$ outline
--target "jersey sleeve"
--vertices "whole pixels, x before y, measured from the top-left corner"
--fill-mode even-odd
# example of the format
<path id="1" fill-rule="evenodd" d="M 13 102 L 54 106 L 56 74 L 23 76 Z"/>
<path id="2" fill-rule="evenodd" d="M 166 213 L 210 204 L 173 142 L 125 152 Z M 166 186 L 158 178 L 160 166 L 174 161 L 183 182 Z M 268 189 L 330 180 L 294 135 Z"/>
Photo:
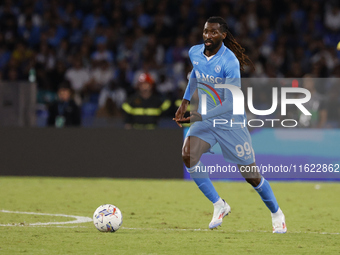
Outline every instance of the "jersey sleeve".
<path id="1" fill-rule="evenodd" d="M 188 84 L 185 91 L 183 99 L 190 101 L 197 87 L 196 78 L 195 72 L 194 69 L 192 69 L 189 80 Z"/>
<path id="2" fill-rule="evenodd" d="M 193 68 L 191 72 L 188 84 L 185 92 L 184 95 L 183 99 L 190 101 L 197 87 L 196 81 L 196 77 L 194 68 Z M 188 53 L 191 63 L 192 61 L 192 57 L 191 57 L 194 51 L 195 46 L 193 46 L 189 49 Z M 194 66 L 193 63 L 191 64 Z"/>
<path id="3" fill-rule="evenodd" d="M 224 65 L 224 77 L 228 79 L 239 78 L 237 79 L 241 78 L 240 70 L 240 66 L 239 62 L 237 58 L 233 56 L 233 58 L 229 58 L 228 61 L 227 59 Z"/>

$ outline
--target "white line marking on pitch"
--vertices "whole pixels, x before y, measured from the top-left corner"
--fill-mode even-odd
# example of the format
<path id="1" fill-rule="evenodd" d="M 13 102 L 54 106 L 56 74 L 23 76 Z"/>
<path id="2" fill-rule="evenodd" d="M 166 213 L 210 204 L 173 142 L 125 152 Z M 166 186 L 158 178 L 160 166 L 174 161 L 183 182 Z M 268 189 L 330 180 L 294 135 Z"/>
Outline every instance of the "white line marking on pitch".
<path id="1" fill-rule="evenodd" d="M 88 217 L 71 215 L 61 214 L 52 214 L 46 213 L 28 212 L 12 211 L 4 210 L 0 210 L 0 212 L 7 213 L 27 214 L 32 215 L 55 216 L 53 217 L 67 217 L 74 218 L 76 219 L 72 221 L 58 222 L 48 222 L 44 223 L 40 222 L 34 223 L 27 223 L 27 225 L 25 224 L 24 226 L 40 226 L 55 225 L 74 224 L 83 223 L 92 222 L 92 219 Z M 22 224 L 0 224 L 0 226 L 23 226 Z"/>
<path id="2" fill-rule="evenodd" d="M 76 219 L 72 221 L 62 222 L 54 222 L 40 223 L 42 222 L 34 223 L 29 223 L 24 225 L 20 224 L 0 224 L 0 226 L 31 226 L 35 227 L 36 226 L 40 227 L 44 226 L 55 225 L 74 224 L 92 222 L 92 219 L 88 217 L 71 215 L 61 214 L 35 213 L 37 212 L 26 212 L 14 211 L 0 210 L 0 212 L 7 213 L 13 213 L 24 214 L 37 215 L 61 217 L 70 217 Z M 120 229 L 129 230 L 135 230 L 166 231 L 213 231 L 209 229 L 192 229 L 170 228 L 165 229 L 151 228 L 133 228 L 123 227 Z M 295 231 L 290 231 L 287 233 L 298 234 L 300 233 L 305 234 L 312 234 L 339 235 L 340 233 L 317 232 Z M 271 231 L 257 230 L 237 230 L 237 232 L 254 232 L 271 233 Z M 57 227 L 74 228 L 79 227 L 88 228 L 85 226 L 54 226 Z M 226 230 L 218 229 L 220 230 L 212 230 L 219 232 L 225 231 L 227 234 Z"/>
<path id="3" fill-rule="evenodd" d="M 217 229 L 213 230 L 209 229 L 182 229 L 178 228 L 170 229 L 172 228 L 164 229 L 146 228 L 131 228 L 123 227 L 120 229 L 131 230 L 148 230 L 155 231 L 159 230 L 164 231 L 212 231 L 223 232 L 228 233 L 227 230 Z M 297 234 L 301 233 L 304 234 L 324 234 L 335 235 L 339 235 L 340 233 L 336 233 L 320 232 L 293 231 L 288 231 L 288 233 Z M 237 230 L 237 232 L 250 232 L 257 233 L 255 232 L 268 233 L 272 233 L 272 231 L 258 230 Z"/>

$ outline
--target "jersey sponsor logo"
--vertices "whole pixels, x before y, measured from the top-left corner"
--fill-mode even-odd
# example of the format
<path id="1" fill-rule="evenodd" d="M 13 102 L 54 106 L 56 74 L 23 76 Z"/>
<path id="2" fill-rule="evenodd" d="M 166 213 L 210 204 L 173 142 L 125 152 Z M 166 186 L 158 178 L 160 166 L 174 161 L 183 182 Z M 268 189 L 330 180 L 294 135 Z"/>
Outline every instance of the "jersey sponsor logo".
<path id="1" fill-rule="evenodd" d="M 198 65 L 200 63 L 197 61 L 193 61 L 194 66 L 195 65 Z"/>
<path id="2" fill-rule="evenodd" d="M 217 84 L 222 84 L 223 79 L 220 77 L 215 77 L 211 75 L 207 75 L 196 70 L 195 72 L 196 76 L 197 79 L 201 79 L 202 82 L 207 82 Z"/>
<path id="3" fill-rule="evenodd" d="M 216 73 L 220 73 L 221 69 L 222 68 L 218 65 L 214 67 L 216 68 L 214 69 Z"/>

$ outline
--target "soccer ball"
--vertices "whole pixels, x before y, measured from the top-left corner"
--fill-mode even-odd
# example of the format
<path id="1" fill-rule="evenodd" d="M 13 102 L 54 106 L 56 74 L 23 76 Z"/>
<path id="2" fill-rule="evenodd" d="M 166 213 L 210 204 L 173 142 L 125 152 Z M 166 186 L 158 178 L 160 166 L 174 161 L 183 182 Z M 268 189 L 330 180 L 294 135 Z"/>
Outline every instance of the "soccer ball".
<path id="1" fill-rule="evenodd" d="M 118 207 L 115 206 L 110 204 L 104 204 L 106 205 L 102 205 L 97 208 L 93 215 L 93 221 L 95 226 L 99 231 L 104 232 L 114 232 L 118 230 L 122 224 L 123 220 L 123 217 L 121 212 Z"/>

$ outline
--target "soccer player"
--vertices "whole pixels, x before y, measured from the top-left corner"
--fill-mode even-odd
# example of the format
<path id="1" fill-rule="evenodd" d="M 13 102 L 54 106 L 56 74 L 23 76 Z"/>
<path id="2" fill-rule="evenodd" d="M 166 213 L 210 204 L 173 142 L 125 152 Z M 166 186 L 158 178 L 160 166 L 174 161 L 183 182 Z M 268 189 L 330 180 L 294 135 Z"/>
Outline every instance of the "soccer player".
<path id="1" fill-rule="evenodd" d="M 204 25 L 203 34 L 204 44 L 196 45 L 189 50 L 189 54 L 193 67 L 188 85 L 181 104 L 176 113 L 174 119 L 181 128 L 183 123 L 192 123 L 183 144 L 182 155 L 183 160 L 191 177 L 202 192 L 213 204 L 214 208 L 213 216 L 208 228 L 213 229 L 221 225 L 223 219 L 231 210 L 230 206 L 219 196 L 210 179 L 208 171 L 204 171 L 204 166 L 200 160 L 202 154 L 208 152 L 217 142 L 220 146 L 225 160 L 231 162 L 236 163 L 246 181 L 254 187 L 271 213 L 273 229 L 273 233 L 285 233 L 287 229 L 285 222 L 285 217 L 279 206 L 268 181 L 264 179 L 256 169 L 255 158 L 250 135 L 246 126 L 241 123 L 246 123 L 246 115 L 233 115 L 233 99 L 230 89 L 218 88 L 212 90 L 217 96 L 221 103 L 216 106 L 215 99 L 206 96 L 208 88 L 214 88 L 214 84 L 221 83 L 226 83 L 234 85 L 240 89 L 240 69 L 244 71 L 244 66 L 252 62 L 244 53 L 244 49 L 236 42 L 224 19 L 220 17 L 210 17 Z M 190 117 L 184 118 L 185 111 L 196 88 L 200 99 L 205 94 L 207 105 L 205 114 L 201 114 L 202 101 L 199 103 L 198 112 L 191 112 Z M 214 125 L 213 119 L 223 119 L 230 121 L 224 125 Z M 246 167 L 254 171 L 245 172 Z"/>

